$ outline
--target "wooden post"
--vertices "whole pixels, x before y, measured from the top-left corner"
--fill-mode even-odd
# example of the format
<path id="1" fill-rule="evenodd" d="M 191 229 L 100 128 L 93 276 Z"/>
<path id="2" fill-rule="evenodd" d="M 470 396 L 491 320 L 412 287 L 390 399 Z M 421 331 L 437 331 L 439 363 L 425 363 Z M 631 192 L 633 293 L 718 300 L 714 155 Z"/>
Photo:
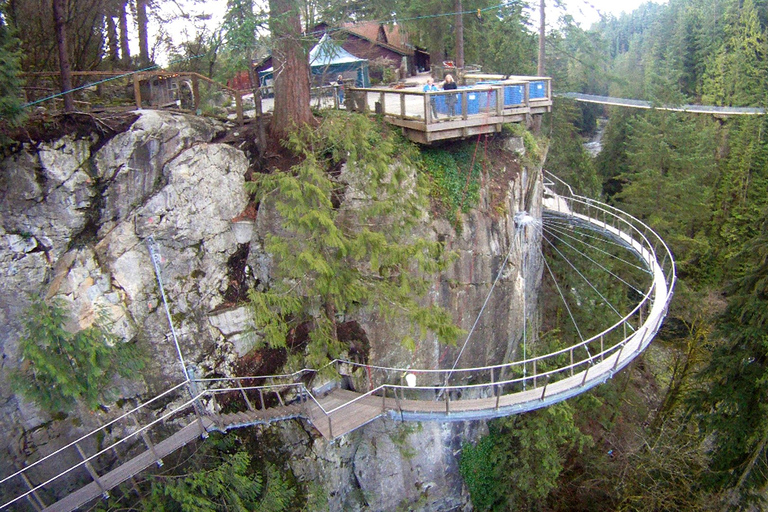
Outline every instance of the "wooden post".
<path id="1" fill-rule="evenodd" d="M 196 115 L 200 107 L 199 81 L 197 74 L 192 74 L 192 86 L 193 102 L 194 108 Z"/>
<path id="2" fill-rule="evenodd" d="M 570 375 L 573 376 L 574 374 L 574 367 L 573 369 L 574 362 L 574 358 L 573 349 L 572 347 L 569 351 L 570 357 Z"/>
<path id="3" fill-rule="evenodd" d="M 530 82 L 526 81 L 524 85 L 524 104 L 530 111 Z"/>
<path id="4" fill-rule="evenodd" d="M 591 366 L 589 365 L 588 365 L 584 373 L 584 376 L 582 381 L 581 386 L 584 386 L 587 379 L 588 372 Z"/>
<path id="5" fill-rule="evenodd" d="M 465 90 L 465 92 L 460 93 L 461 99 L 461 116 L 463 120 L 466 120 L 468 116 L 468 94 Z"/>
<path id="6" fill-rule="evenodd" d="M 136 107 L 138 110 L 142 110 L 142 100 L 141 95 L 140 84 L 141 74 L 136 72 L 133 76 L 134 92 Z"/>
<path id="7" fill-rule="evenodd" d="M 542 394 L 540 400 L 544 400 L 546 391 L 548 385 L 549 379 L 549 375 L 546 376 L 546 381 L 542 391 Z"/>
<path id="8" fill-rule="evenodd" d="M 262 388 L 259 388 L 259 395 L 261 406 L 261 410 L 262 410 L 266 409 L 266 405 L 264 401 L 263 391 Z"/>
<path id="9" fill-rule="evenodd" d="M 164 463 L 161 458 L 157 454 L 153 444 L 149 438 L 146 430 L 141 430 L 140 436 L 144 442 L 148 450 L 151 453 L 154 460 L 158 467 L 162 467 Z M 139 423 L 135 416 L 131 415 L 131 420 L 132 418 L 134 424 L 137 428 L 141 428 Z M 116 456 L 118 454 L 115 452 Z"/>
<path id="10" fill-rule="evenodd" d="M 428 94 L 425 93 L 423 97 L 424 101 L 424 113 L 425 125 L 429 125 L 432 121 L 432 113 L 430 108 L 429 103 L 431 99 Z"/>
<path id="11" fill-rule="evenodd" d="M 92 479 L 94 480 L 102 492 L 103 499 L 108 499 L 109 497 L 108 491 L 102 484 L 98 475 L 89 461 L 87 461 L 87 458 L 79 445 L 79 443 L 75 443 L 75 446 L 78 452 L 85 462 L 85 466 Z"/>
<path id="12" fill-rule="evenodd" d="M 407 115 L 406 108 L 406 94 L 401 92 L 400 95 L 401 119 L 405 119 Z"/>

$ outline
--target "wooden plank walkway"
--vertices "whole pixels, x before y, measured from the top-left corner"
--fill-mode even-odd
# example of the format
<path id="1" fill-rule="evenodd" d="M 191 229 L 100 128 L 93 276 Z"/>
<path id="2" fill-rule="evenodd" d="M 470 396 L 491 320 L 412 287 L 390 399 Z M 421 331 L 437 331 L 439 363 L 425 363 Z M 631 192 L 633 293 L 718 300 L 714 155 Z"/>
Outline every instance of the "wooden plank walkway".
<path id="1" fill-rule="evenodd" d="M 211 419 L 203 417 L 202 421 L 195 420 L 178 432 L 154 446 L 154 450 L 148 450 L 144 452 L 100 477 L 97 481 L 92 482 L 44 509 L 44 512 L 69 512 L 91 501 L 104 495 L 104 493 L 114 488 L 176 450 L 187 444 L 195 439 L 200 438 L 213 423 Z"/>

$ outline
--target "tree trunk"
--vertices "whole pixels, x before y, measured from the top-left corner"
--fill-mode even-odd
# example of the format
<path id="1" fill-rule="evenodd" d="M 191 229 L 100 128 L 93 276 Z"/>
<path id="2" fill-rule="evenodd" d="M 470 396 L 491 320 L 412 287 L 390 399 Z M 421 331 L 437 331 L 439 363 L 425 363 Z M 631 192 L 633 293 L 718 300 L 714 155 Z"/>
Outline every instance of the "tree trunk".
<path id="1" fill-rule="evenodd" d="M 129 44 L 127 12 L 127 6 L 128 0 L 123 0 L 120 2 L 119 23 L 119 37 L 121 60 L 122 66 L 127 70 L 131 64 L 131 58 Z"/>
<path id="2" fill-rule="evenodd" d="M 308 57 L 301 40 L 301 28 L 299 0 L 269 0 L 270 14 L 270 28 L 273 40 L 273 49 L 272 53 L 274 88 L 274 111 L 270 131 L 271 138 L 282 140 L 293 130 L 313 122 L 310 106 L 310 81 Z"/>
<path id="3" fill-rule="evenodd" d="M 140 68 L 144 69 L 150 65 L 149 56 L 148 33 L 147 4 L 148 0 L 136 0 L 136 13 L 138 29 L 139 43 L 139 54 Z"/>
<path id="4" fill-rule="evenodd" d="M 64 112 L 71 112 L 75 111 L 74 102 L 71 91 L 72 87 L 72 78 L 67 46 L 66 18 L 65 13 L 66 5 L 66 0 L 53 0 L 52 4 L 54 21 L 56 42 L 58 51 L 62 93 L 64 93 Z"/>
<path id="5" fill-rule="evenodd" d="M 540 0 L 540 19 L 539 40 L 538 63 L 538 76 L 545 76 L 545 0 Z"/>
<path id="6" fill-rule="evenodd" d="M 456 44 L 456 66 L 458 70 L 463 70 L 465 64 L 464 61 L 464 39 L 463 14 L 463 9 L 462 0 L 455 0 L 456 22 L 455 32 Z"/>
<path id="7" fill-rule="evenodd" d="M 107 27 L 108 48 L 110 65 L 113 69 L 119 64 L 119 47 L 117 27 L 111 13 L 106 13 L 105 16 Z"/>

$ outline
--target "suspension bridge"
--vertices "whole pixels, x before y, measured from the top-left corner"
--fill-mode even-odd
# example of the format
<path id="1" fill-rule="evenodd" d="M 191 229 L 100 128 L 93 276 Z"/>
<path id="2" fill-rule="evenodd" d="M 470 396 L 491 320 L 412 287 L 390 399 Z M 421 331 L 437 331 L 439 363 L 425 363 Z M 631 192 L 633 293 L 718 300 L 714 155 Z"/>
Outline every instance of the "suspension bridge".
<path id="1" fill-rule="evenodd" d="M 530 411 L 568 399 L 601 384 L 630 363 L 649 345 L 664 319 L 676 280 L 673 256 L 661 238 L 644 223 L 611 206 L 574 194 L 567 185 L 547 173 L 544 180 L 543 240 L 575 254 L 583 254 L 592 247 L 626 270 L 622 276 L 607 268 L 610 281 L 625 283 L 638 300 L 622 312 L 600 293 L 616 317 L 615 323 L 587 337 L 576 325 L 579 341 L 564 348 L 502 364 L 473 368 L 433 369 L 391 368 L 337 359 L 321 369 L 306 369 L 286 375 L 212 379 L 199 379 L 188 373 L 183 382 L 49 454 L 27 462 L 22 469 L 0 480 L 1 510 L 71 511 L 103 496 L 151 466 L 162 466 L 164 456 L 210 433 L 299 418 L 306 420 L 329 442 L 385 415 L 401 421 L 458 421 L 488 419 Z M 585 255 L 588 267 L 604 266 L 592 256 Z M 356 390 L 342 389 L 339 382 L 354 381 Z M 594 286 L 585 275 L 584 289 Z M 557 289 L 563 299 L 569 292 Z"/>
<path id="2" fill-rule="evenodd" d="M 621 107 L 642 109 L 717 115 L 723 116 L 744 115 L 765 115 L 766 111 L 762 108 L 752 107 L 712 106 L 691 104 L 681 105 L 664 105 L 658 104 L 648 101 L 595 95 L 569 92 L 567 93 L 556 93 L 555 96 L 571 99 L 581 102 L 600 104 L 608 106 L 617 106 Z"/>

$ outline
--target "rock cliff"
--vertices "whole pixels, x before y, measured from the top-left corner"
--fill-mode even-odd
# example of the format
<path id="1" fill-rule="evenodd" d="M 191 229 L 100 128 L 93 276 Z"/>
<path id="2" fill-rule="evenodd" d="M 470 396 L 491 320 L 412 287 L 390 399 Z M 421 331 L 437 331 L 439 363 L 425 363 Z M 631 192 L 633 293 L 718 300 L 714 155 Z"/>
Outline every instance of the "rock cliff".
<path id="1" fill-rule="evenodd" d="M 0 258 L 4 293 L 0 298 L 0 348 L 4 375 L 21 364 L 17 342 L 23 329 L 23 316 L 32 296 L 60 297 L 70 305 L 80 328 L 91 325 L 99 312 L 105 313 L 123 342 L 137 343 L 151 356 L 147 372 L 119 382 L 122 404 L 147 398 L 181 380 L 181 370 L 146 241 L 154 238 L 172 319 L 184 358 L 201 375 L 229 375 L 235 362 L 249 351 L 254 341 L 246 308 L 229 307 L 226 295 L 232 286 L 254 286 L 269 280 L 269 256 L 260 249 L 263 232 L 255 231 L 248 245 L 237 244 L 231 222 L 249 203 L 243 180 L 250 164 L 243 152 L 215 141 L 224 128 L 216 123 L 175 114 L 144 111 L 126 131 L 106 140 L 68 136 L 54 142 L 28 145 L 0 162 Z M 486 176 L 479 207 L 464 217 L 460 233 L 442 219 L 427 222 L 425 235 L 444 242 L 457 256 L 451 269 L 436 279 L 428 297 L 451 311 L 463 329 L 474 331 L 459 361 L 459 367 L 497 364 L 514 356 L 527 326 L 537 325 L 538 288 L 542 270 L 540 235 L 534 219 L 539 219 L 542 188 L 539 171 L 510 161 L 498 174 L 504 177 L 501 192 L 491 190 L 500 183 Z M 323 486 L 333 510 L 393 510 L 402 505 L 423 510 L 463 510 L 469 501 L 456 469 L 461 443 L 483 432 L 484 424 L 401 424 L 385 417 L 331 444 L 294 421 L 274 428 L 279 433 L 298 481 L 313 481 Z M 36 459 L 117 414 L 120 408 L 111 403 L 95 413 L 80 411 L 67 418 L 53 418 L 13 394 L 6 378 L 0 378 L 1 475 L 12 472 L 27 458 Z M 432 337 L 421 342 L 413 354 L 401 347 L 397 335 L 405 326 L 384 322 L 371 312 L 355 317 L 371 342 L 370 360 L 383 365 L 423 367 L 451 367 L 463 346 L 441 347 Z M 233 260 L 243 274 L 232 283 Z"/>

